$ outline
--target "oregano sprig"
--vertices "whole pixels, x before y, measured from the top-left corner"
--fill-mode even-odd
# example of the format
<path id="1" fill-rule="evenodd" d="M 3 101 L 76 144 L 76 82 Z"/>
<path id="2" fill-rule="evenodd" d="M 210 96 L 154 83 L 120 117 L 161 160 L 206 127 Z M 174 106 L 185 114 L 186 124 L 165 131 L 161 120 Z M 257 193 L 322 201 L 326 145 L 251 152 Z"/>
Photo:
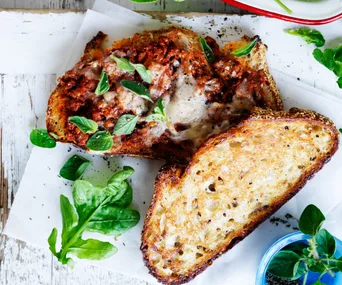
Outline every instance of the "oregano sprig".
<path id="1" fill-rule="evenodd" d="M 294 280 L 303 277 L 303 285 L 305 285 L 310 271 L 319 273 L 320 275 L 315 284 L 322 284 L 321 279 L 326 273 L 334 276 L 336 272 L 342 272 L 342 257 L 338 258 L 334 256 L 336 249 L 336 242 L 333 236 L 325 229 L 321 228 L 325 218 L 322 212 L 314 205 L 308 205 L 303 212 L 299 220 L 299 229 L 305 234 L 312 236 L 304 242 L 299 242 L 291 244 L 287 246 L 276 254 L 271 261 L 268 267 L 268 272 L 278 277 Z"/>

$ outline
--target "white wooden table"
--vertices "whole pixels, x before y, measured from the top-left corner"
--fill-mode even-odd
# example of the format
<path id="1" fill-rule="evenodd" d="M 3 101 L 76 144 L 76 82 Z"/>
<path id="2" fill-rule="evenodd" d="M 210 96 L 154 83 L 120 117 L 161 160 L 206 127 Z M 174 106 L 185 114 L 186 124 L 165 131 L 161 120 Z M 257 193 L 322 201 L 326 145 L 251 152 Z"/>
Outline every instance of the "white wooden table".
<path id="1" fill-rule="evenodd" d="M 84 284 L 88 285 L 97 284 L 148 284 L 145 282 L 92 266 L 79 267 L 72 272 L 66 267 L 60 265 L 52 256 L 49 251 L 31 246 L 19 241 L 1 235 L 2 230 L 5 223 L 32 148 L 28 140 L 29 131 L 31 127 L 44 125 L 44 118 L 41 114 L 42 104 L 35 99 L 38 92 L 50 92 L 55 85 L 56 75 L 22 74 L 11 73 L 7 74 L 1 73 L 0 78 L 0 211 L 0 285 L 30 285 L 47 284 L 60 285 Z M 177 3 L 172 0 L 160 0 L 155 3 L 142 5 L 134 4 L 127 0 L 110 0 L 120 5 L 134 10 L 179 12 L 177 11 L 243 13 L 245 12 L 227 5 L 217 0 L 187 0 L 182 3 Z M 95 0 L 0 0 L 0 8 L 35 9 L 69 9 L 84 10 L 92 7 Z M 17 32 L 24 34 L 25 20 L 20 23 L 18 22 Z M 0 41 L 2 33 L 7 29 L 3 25 L 0 29 Z M 2 41 L 2 45 L 7 44 Z"/>

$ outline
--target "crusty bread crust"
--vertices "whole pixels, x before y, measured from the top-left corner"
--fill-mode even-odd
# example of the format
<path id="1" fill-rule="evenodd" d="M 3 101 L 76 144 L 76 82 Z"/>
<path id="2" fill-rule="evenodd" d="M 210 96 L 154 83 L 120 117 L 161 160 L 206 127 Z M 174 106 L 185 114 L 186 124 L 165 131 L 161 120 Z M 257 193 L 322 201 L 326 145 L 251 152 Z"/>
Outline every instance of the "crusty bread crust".
<path id="1" fill-rule="evenodd" d="M 160 171 L 155 182 L 155 190 L 152 201 L 147 213 L 142 232 L 142 239 L 141 248 L 145 264 L 148 268 L 150 273 L 161 282 L 165 284 L 182 284 L 188 282 L 211 265 L 214 260 L 230 249 L 247 236 L 263 222 L 274 213 L 297 193 L 306 183 L 310 179 L 326 164 L 338 149 L 339 141 L 339 133 L 332 121 L 325 117 L 313 111 L 300 110 L 296 108 L 291 109 L 290 112 L 276 112 L 259 108 L 255 108 L 253 112 L 249 117 L 234 128 L 209 139 L 195 154 L 187 167 L 174 165 L 164 167 Z M 329 129 L 331 142 L 328 151 L 316 159 L 314 166 L 311 170 L 302 174 L 298 182 L 287 189 L 286 193 L 273 201 L 272 205 L 264 207 L 255 213 L 239 234 L 232 239 L 230 243 L 224 245 L 216 248 L 210 256 L 203 261 L 198 263 L 184 274 L 180 274 L 174 273 L 170 275 L 161 274 L 159 270 L 152 263 L 149 255 L 149 251 L 151 247 L 147 233 L 152 227 L 158 225 L 151 225 L 150 221 L 153 216 L 154 211 L 162 196 L 163 192 L 169 189 L 173 189 L 181 184 L 185 177 L 190 174 L 190 170 L 198 163 L 200 157 L 211 149 L 220 144 L 229 143 L 230 139 L 243 130 L 245 126 L 253 121 L 260 122 L 286 122 L 284 123 L 301 121 L 304 123 L 308 123 L 318 127 Z"/>

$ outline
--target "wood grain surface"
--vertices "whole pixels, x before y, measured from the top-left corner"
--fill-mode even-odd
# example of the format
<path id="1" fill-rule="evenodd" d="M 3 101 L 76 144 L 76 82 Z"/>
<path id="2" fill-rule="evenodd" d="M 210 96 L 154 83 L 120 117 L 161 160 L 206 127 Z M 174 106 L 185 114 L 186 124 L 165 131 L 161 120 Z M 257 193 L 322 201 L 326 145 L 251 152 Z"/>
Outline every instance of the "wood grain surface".
<path id="1" fill-rule="evenodd" d="M 27 161 L 29 157 L 32 147 L 27 138 L 32 127 L 44 126 L 44 119 L 42 111 L 45 107 L 42 103 L 40 94 L 49 92 L 55 87 L 55 74 L 43 75 L 9 74 L 0 74 L 0 205 L 0 236 L 7 219 L 10 207 L 14 198 Z M 148 284 L 146 282 L 92 266 L 78 267 L 73 271 L 59 264 L 48 251 L 2 235 L 0 239 L 0 285 L 29 285 L 48 284 L 55 285 L 104 284 L 137 285 Z M 180 3 L 170 0 L 159 0 L 155 3 L 149 4 L 135 4 L 127 0 L 115 0 L 111 2 L 138 11 L 149 11 L 158 18 L 164 18 L 163 14 L 157 11 L 178 12 L 206 12 L 229 13 L 244 13 L 242 11 L 216 0 L 191 0 Z M 59 9 L 64 13 L 63 9 L 74 10 L 85 10 L 92 7 L 94 0 L 0 0 L 0 8 L 32 9 Z M 48 10 L 29 11 L 48 14 Z"/>

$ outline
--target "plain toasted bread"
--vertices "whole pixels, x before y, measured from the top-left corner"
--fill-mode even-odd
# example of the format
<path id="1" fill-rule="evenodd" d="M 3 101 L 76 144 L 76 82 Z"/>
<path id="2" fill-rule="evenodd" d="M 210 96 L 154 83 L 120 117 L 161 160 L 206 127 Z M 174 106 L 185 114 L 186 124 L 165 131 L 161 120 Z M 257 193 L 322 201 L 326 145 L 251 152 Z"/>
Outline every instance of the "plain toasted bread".
<path id="1" fill-rule="evenodd" d="M 282 101 L 275 83 L 269 72 L 266 59 L 267 48 L 260 40 L 248 56 L 238 58 L 229 54 L 231 50 L 251 42 L 251 38 L 243 37 L 241 41 L 233 42 L 222 48 L 211 38 L 206 39 L 216 55 L 213 63 L 208 62 L 200 46 L 199 35 L 190 30 L 177 27 L 168 28 L 136 34 L 132 38 L 115 41 L 109 49 L 102 48 L 106 35 L 100 31 L 87 45 L 84 54 L 74 67 L 58 79 L 58 85 L 49 98 L 46 121 L 48 131 L 58 136 L 58 141 L 73 144 L 88 151 L 87 142 L 92 134 L 84 134 L 73 124 L 67 120 L 73 116 L 82 116 L 95 121 L 99 126 L 99 130 L 106 130 L 113 134 L 113 130 L 120 116 L 127 114 L 139 116 L 139 120 L 132 134 L 117 136 L 113 135 L 113 147 L 105 151 L 97 151 L 96 154 L 115 154 L 154 158 L 164 158 L 180 160 L 188 160 L 195 150 L 210 136 L 226 130 L 238 122 L 245 113 L 255 106 L 270 108 L 274 110 L 283 110 Z M 134 63 L 141 63 L 152 73 L 152 84 L 145 84 L 137 72 L 127 72 L 120 69 L 112 57 L 114 55 L 118 58 L 125 58 Z M 143 99 L 122 87 L 120 83 L 123 79 L 142 83 L 149 89 L 153 103 Z M 153 112 L 159 98 L 162 98 L 168 121 L 146 121 L 147 116 Z M 96 96 L 94 92 L 99 81 L 101 70 L 105 70 L 109 78 L 110 90 L 102 95 Z"/>
<path id="2" fill-rule="evenodd" d="M 338 148 L 339 136 L 337 129 L 329 119 L 312 111 L 291 109 L 289 113 L 265 110 L 256 107 L 251 116 L 235 127 L 208 140 L 195 154 L 186 168 L 173 165 L 162 169 L 156 179 L 154 195 L 144 223 L 141 248 L 145 263 L 152 275 L 164 284 L 181 284 L 187 282 L 204 270 L 218 257 L 227 251 L 253 231 L 261 223 L 298 192 L 313 175 L 322 168 Z"/>

